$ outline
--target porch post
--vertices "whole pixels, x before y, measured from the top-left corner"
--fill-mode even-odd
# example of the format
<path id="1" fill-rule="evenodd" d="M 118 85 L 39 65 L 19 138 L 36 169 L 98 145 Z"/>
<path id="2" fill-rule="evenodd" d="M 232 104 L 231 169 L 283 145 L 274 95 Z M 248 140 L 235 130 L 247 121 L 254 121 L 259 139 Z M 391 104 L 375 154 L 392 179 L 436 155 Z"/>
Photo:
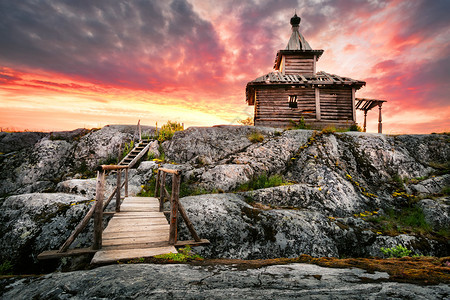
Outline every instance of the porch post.
<path id="1" fill-rule="evenodd" d="M 379 111 L 378 126 L 378 133 L 382 133 L 382 114 L 381 110 L 382 108 L 382 103 L 381 103 L 377 106 L 379 106 Z"/>

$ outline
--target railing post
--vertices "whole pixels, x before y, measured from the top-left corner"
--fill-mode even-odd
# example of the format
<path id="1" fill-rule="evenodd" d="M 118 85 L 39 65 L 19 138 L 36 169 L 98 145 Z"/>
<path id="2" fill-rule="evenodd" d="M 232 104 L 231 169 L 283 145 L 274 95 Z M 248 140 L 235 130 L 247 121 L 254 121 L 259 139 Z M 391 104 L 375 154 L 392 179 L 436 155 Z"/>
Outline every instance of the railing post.
<path id="1" fill-rule="evenodd" d="M 96 196 L 94 212 L 94 233 L 92 249 L 96 250 L 101 249 L 102 245 L 103 220 L 103 197 L 104 183 L 105 173 L 104 171 L 100 172 L 97 172 Z"/>
<path id="2" fill-rule="evenodd" d="M 117 183 L 116 200 L 116 206 L 115 210 L 116 212 L 120 212 L 121 192 L 121 171 L 119 168 L 117 171 Z"/>
<path id="3" fill-rule="evenodd" d="M 165 196 L 165 181 L 166 173 L 164 172 L 162 172 L 161 180 L 159 188 L 160 190 L 160 211 L 163 211 L 164 200 Z"/>
<path id="4" fill-rule="evenodd" d="M 138 122 L 139 139 L 139 141 L 142 141 L 141 131 L 140 120 Z"/>
<path id="5" fill-rule="evenodd" d="M 128 197 L 128 168 L 126 168 L 125 171 L 125 197 Z"/>
<path id="6" fill-rule="evenodd" d="M 169 244 L 174 245 L 177 241 L 177 218 L 178 208 L 179 194 L 180 174 L 178 173 L 174 173 L 172 179 L 172 187 L 171 204 L 170 225 L 169 240 Z"/>
<path id="7" fill-rule="evenodd" d="M 158 194 L 158 189 L 160 177 L 160 171 L 158 168 L 155 182 L 155 187 L 154 196 L 157 197 L 159 196 L 157 196 Z"/>

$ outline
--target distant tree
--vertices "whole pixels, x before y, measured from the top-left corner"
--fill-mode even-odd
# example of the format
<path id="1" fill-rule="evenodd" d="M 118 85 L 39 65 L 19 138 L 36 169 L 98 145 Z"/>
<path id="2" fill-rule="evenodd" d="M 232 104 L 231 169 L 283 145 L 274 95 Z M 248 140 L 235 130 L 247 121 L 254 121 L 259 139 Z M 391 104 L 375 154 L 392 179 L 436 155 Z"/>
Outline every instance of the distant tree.
<path id="1" fill-rule="evenodd" d="M 254 121 L 253 118 L 249 117 L 247 118 L 242 120 L 238 120 L 237 122 L 242 125 L 247 125 L 252 126 L 254 125 Z"/>

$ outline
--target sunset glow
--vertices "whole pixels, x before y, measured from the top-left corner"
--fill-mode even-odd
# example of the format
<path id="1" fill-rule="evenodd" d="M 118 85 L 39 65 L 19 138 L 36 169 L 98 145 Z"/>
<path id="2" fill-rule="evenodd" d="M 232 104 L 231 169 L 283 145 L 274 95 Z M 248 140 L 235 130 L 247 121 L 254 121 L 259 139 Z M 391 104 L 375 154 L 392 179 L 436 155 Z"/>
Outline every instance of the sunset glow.
<path id="1" fill-rule="evenodd" d="M 357 92 L 357 96 L 388 100 L 383 106 L 383 133 L 425 133 L 450 131 L 450 20 L 448 16 L 450 1 L 441 0 L 427 1 L 386 0 L 294 1 L 222 1 L 200 0 L 146 1 L 105 1 L 0 1 L 0 125 L 2 129 L 51 131 L 98 127 L 108 124 L 136 124 L 138 120 L 147 125 L 163 124 L 168 120 L 183 122 L 187 126 L 209 126 L 221 124 L 236 124 L 237 120 L 253 116 L 253 108 L 245 104 L 245 87 L 247 82 L 271 71 L 277 50 L 284 49 L 291 33 L 289 21 L 295 9 L 301 18 L 300 30 L 313 49 L 326 50 L 317 64 L 317 70 L 366 81 L 367 85 Z M 377 112 L 376 108 L 368 113 L 368 132 L 377 132 Z M 362 123 L 362 114 L 358 113 L 357 122 Z"/>

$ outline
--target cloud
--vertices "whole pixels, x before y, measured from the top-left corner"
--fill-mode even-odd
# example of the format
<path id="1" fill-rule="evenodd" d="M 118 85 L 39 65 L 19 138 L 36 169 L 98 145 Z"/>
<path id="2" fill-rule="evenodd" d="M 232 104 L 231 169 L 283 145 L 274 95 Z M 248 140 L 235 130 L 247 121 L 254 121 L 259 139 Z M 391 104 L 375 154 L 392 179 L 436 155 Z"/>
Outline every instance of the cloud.
<path id="1" fill-rule="evenodd" d="M 196 85 L 199 81 L 223 75 L 223 67 L 221 63 L 222 49 L 212 25 L 198 16 L 189 3 L 180 0 L 169 3 L 162 1 L 61 1 L 57 2 L 41 1 L 0 2 L 0 38 L 2 42 L 0 54 L 0 64 L 25 70 L 38 69 L 89 80 L 96 83 L 155 90 L 163 90 L 167 84 Z M 209 64 L 211 68 L 203 68 L 204 64 Z"/>
<path id="2" fill-rule="evenodd" d="M 331 73 L 367 81 L 367 86 L 359 92 L 365 96 L 388 99 L 385 114 L 390 117 L 404 109 L 417 112 L 440 107 L 448 112 L 450 42 L 448 36 L 450 25 L 446 13 L 450 7 L 449 1 L 361 0 L 278 0 L 226 1 L 197 0 L 149 1 L 145 0 L 127 1 L 89 0 L 65 1 L 24 0 L 20 1 L 0 1 L 0 85 L 10 96 L 16 91 L 28 96 L 39 95 L 40 100 L 45 93 L 74 95 L 99 103 L 102 98 L 106 105 L 119 100 L 125 108 L 129 100 L 149 104 L 177 105 L 223 117 L 239 114 L 245 107 L 245 86 L 247 82 L 270 71 L 277 51 L 285 48 L 291 32 L 289 21 L 295 8 L 301 19 L 300 30 L 314 49 L 324 49 L 325 53 L 319 62 L 319 68 Z"/>

